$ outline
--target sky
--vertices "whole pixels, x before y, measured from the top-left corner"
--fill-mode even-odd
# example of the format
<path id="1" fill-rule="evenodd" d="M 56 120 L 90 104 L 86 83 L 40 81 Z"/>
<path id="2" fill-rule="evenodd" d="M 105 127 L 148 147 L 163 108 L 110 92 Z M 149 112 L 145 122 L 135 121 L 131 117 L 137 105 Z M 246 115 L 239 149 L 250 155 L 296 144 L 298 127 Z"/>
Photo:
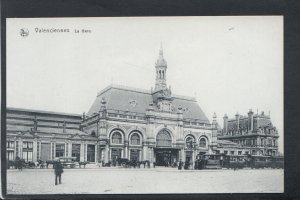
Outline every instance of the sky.
<path id="1" fill-rule="evenodd" d="M 195 97 L 211 122 L 214 111 L 219 123 L 223 127 L 223 117 L 225 113 L 232 119 L 237 112 L 245 116 L 251 108 L 255 113 L 264 111 L 267 115 L 270 111 L 272 121 L 279 131 L 279 150 L 283 153 L 283 16 L 251 16 L 213 17 L 152 17 L 76 18 L 15 18 L 7 19 L 7 106 L 12 107 L 81 114 L 87 112 L 95 99 L 98 92 L 111 83 L 150 90 L 155 84 L 155 62 L 158 57 L 160 45 L 163 46 L 164 57 L 168 64 L 167 73 L 167 84 L 171 85 L 173 94 Z M 68 29 L 70 32 L 38 32 L 42 29 Z M 29 35 L 24 37 L 19 34 L 21 29 L 28 31 Z"/>

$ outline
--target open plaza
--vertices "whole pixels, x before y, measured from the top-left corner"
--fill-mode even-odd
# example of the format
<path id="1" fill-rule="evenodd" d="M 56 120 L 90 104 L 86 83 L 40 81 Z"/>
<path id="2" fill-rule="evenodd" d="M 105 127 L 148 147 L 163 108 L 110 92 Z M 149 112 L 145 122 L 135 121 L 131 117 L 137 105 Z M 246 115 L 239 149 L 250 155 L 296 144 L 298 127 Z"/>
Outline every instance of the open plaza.
<path id="1" fill-rule="evenodd" d="M 170 193 L 280 193 L 284 192 L 284 169 L 248 169 L 230 170 L 226 169 L 216 170 L 179 170 L 176 168 L 163 167 L 149 168 L 139 168 L 99 167 L 90 164 L 84 168 L 64 169 L 62 176 L 62 184 L 58 185 L 54 184 L 55 177 L 53 168 L 43 169 L 24 169 L 21 171 L 14 169 L 7 170 L 7 193 L 10 194 L 117 194 L 121 193 L 128 194 Z"/>

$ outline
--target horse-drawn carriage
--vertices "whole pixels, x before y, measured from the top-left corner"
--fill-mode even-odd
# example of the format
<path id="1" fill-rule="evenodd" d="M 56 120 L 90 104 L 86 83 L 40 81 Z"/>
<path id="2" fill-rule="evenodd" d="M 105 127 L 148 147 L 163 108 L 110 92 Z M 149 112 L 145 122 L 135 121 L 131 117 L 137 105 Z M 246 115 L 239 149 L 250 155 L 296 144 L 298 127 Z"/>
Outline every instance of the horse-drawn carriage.
<path id="1" fill-rule="evenodd" d="M 127 168 L 133 167 L 136 168 L 136 167 L 140 168 L 142 164 L 145 167 L 143 168 L 147 167 L 150 168 L 150 161 L 148 160 L 142 161 L 130 160 L 126 158 L 118 158 L 116 161 L 118 166 L 121 166 Z"/>
<path id="2" fill-rule="evenodd" d="M 15 160 L 8 160 L 7 163 L 7 167 L 8 169 L 12 167 L 16 169 L 22 170 L 24 168 L 35 168 L 36 166 L 34 162 L 30 161 L 26 161 L 23 159 L 21 159 L 18 157 L 17 156 Z"/>
<path id="3" fill-rule="evenodd" d="M 60 157 L 56 158 L 57 161 L 61 163 L 64 168 L 75 168 L 76 164 L 78 164 L 76 161 L 76 157 Z"/>

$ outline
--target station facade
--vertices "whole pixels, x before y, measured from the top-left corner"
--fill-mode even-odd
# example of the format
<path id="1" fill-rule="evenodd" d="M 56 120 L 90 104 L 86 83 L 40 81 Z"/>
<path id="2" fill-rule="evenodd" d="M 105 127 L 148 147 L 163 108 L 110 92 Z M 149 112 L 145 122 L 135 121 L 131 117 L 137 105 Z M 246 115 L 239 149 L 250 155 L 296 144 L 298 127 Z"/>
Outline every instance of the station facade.
<path id="1" fill-rule="evenodd" d="M 7 108 L 7 159 L 12 160 L 17 156 L 29 161 L 46 160 L 51 160 L 57 157 L 71 156 L 76 157 L 77 161 L 102 162 L 112 162 L 120 158 L 125 158 L 138 161 L 149 160 L 151 164 L 162 165 L 171 164 L 180 160 L 193 162 L 197 154 L 214 153 L 224 152 L 224 144 L 235 150 L 239 147 L 235 138 L 237 134 L 232 132 L 230 119 L 222 131 L 219 127 L 214 113 L 211 123 L 198 104 L 195 98 L 173 94 L 166 82 L 167 72 L 167 63 L 164 58 L 162 47 L 155 65 L 156 73 L 154 89 L 145 90 L 117 85 L 110 85 L 98 93 L 94 102 L 88 112 L 81 115 L 22 109 L 18 108 Z"/>

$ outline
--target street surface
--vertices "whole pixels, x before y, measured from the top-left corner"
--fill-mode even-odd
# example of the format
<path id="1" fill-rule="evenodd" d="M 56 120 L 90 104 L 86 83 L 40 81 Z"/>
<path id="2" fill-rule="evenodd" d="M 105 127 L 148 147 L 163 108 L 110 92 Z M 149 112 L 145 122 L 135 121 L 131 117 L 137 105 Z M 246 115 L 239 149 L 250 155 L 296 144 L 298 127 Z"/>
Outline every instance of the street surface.
<path id="1" fill-rule="evenodd" d="M 133 194 L 142 193 L 282 193 L 284 186 L 284 171 L 281 169 L 252 169 L 229 170 L 225 169 L 221 170 L 182 170 L 180 171 L 175 168 L 167 168 L 161 167 L 146 169 L 142 168 L 138 169 L 133 168 L 129 169 L 121 168 L 102 168 L 90 167 L 86 169 L 64 169 L 62 176 L 62 184 L 54 186 L 55 177 L 53 169 L 24 169 L 20 171 L 13 169 L 7 170 L 7 194 L 101 194 L 135 193 Z"/>

